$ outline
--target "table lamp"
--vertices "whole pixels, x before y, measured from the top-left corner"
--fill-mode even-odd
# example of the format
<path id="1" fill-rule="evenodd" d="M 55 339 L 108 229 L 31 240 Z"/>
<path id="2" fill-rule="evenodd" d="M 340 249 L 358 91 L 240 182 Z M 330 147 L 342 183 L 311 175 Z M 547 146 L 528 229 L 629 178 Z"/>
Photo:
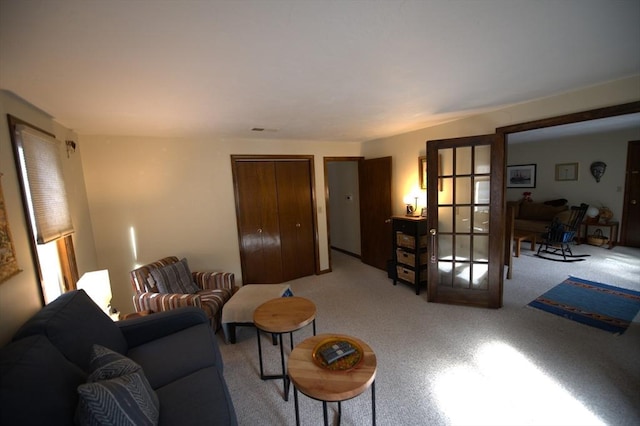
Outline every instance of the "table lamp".
<path id="1" fill-rule="evenodd" d="M 112 295 L 108 269 L 103 270 L 91 271 L 84 274 L 78 281 L 76 287 L 85 291 L 94 302 L 108 315 L 114 320 L 118 320 L 118 313 L 116 309 L 111 306 Z"/>

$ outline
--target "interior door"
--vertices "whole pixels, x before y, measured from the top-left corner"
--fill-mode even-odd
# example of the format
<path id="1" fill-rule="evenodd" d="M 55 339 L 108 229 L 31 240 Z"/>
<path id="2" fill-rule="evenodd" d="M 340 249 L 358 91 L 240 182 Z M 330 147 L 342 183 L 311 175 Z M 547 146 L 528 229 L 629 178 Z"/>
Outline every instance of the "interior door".
<path id="1" fill-rule="evenodd" d="M 361 240 L 361 259 L 363 263 L 385 270 L 387 269 L 387 261 L 392 258 L 392 236 L 391 225 L 392 207 L 391 200 L 392 158 L 388 157 L 362 160 L 359 165 L 360 218 Z"/>
<path id="2" fill-rule="evenodd" d="M 315 274 L 315 254 L 312 199 L 311 186 L 311 173 L 309 161 L 278 161 L 276 165 L 277 192 L 281 243 L 283 282 Z"/>
<path id="3" fill-rule="evenodd" d="M 234 174 L 236 194 L 236 206 L 241 257 L 242 277 L 243 284 L 260 283 L 282 283 L 282 268 L 277 199 L 276 194 L 277 188 L 276 184 L 275 163 L 271 161 L 235 161 L 234 166 Z"/>
<path id="4" fill-rule="evenodd" d="M 504 144 L 499 143 L 496 135 L 477 136 L 427 142 L 427 195 L 429 238 L 428 287 L 428 302 L 469 305 L 492 308 L 497 308 L 502 306 L 504 225 Z"/>
<path id="5" fill-rule="evenodd" d="M 621 236 L 620 240 L 623 245 L 634 247 L 640 247 L 640 141 L 632 141 L 628 143 L 625 189 L 625 193 L 621 229 Z"/>

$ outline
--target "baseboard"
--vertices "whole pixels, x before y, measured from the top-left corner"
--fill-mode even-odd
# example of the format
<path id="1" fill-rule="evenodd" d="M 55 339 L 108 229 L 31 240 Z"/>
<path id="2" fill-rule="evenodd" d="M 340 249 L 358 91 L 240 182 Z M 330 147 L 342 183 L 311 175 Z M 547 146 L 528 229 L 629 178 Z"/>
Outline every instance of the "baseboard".
<path id="1" fill-rule="evenodd" d="M 344 254 L 354 257 L 358 259 L 361 259 L 361 256 L 357 254 L 351 252 L 337 247 L 331 246 L 331 249 L 334 250 L 338 251 Z"/>

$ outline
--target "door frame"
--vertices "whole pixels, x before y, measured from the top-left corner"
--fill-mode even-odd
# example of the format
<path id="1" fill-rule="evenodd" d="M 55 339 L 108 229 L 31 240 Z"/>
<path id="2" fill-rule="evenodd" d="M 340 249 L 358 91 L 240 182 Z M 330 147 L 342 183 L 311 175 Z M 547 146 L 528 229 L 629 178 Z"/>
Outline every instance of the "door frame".
<path id="1" fill-rule="evenodd" d="M 232 172 L 234 189 L 234 201 L 236 209 L 236 221 L 239 222 L 238 213 L 240 208 L 238 198 L 236 193 L 235 163 L 245 161 L 308 161 L 310 169 L 310 180 L 312 203 L 312 219 L 313 229 L 314 251 L 315 275 L 321 274 L 320 268 L 319 251 L 318 214 L 316 196 L 315 169 L 315 156 L 311 155 L 270 155 L 230 154 Z M 239 244 L 241 236 L 238 223 L 238 232 Z"/>
<path id="2" fill-rule="evenodd" d="M 360 221 L 361 249 L 362 247 L 362 222 L 363 215 L 362 208 L 362 180 L 361 176 L 364 162 L 368 160 L 375 160 L 381 158 L 391 158 L 391 156 L 382 157 L 368 158 L 361 156 L 346 156 L 344 157 L 324 157 L 324 175 L 325 197 L 326 220 L 327 226 L 327 240 L 328 258 L 329 262 L 328 269 L 323 271 L 323 273 L 332 271 L 331 241 L 330 238 L 331 234 L 330 229 L 330 211 L 329 188 L 329 182 L 327 170 L 327 166 L 329 162 L 351 161 L 356 161 L 358 170 L 358 188 L 360 203 Z M 390 211 L 386 222 L 390 227 L 392 211 Z M 393 192 L 393 183 L 390 179 L 390 191 Z M 361 251 L 360 256 L 356 256 L 362 261 L 362 248 Z M 390 210 L 392 210 L 391 199 L 389 205 Z M 391 248 L 391 243 L 389 243 L 389 248 Z M 352 253 L 348 253 L 346 254 L 353 255 Z M 388 234 L 391 235 L 390 231 Z"/>
<path id="3" fill-rule="evenodd" d="M 346 156 L 342 157 L 323 157 L 324 188 L 326 221 L 328 257 L 328 269 L 321 271 L 324 273 L 332 272 L 332 261 L 331 230 L 330 200 L 328 170 L 328 163 L 333 162 L 354 162 L 359 171 L 361 161 L 365 158 L 361 156 Z M 347 254 L 352 255 L 354 254 L 345 252 Z"/>
<path id="4" fill-rule="evenodd" d="M 578 112 L 527 122 L 510 125 L 496 128 L 496 132 L 498 139 L 498 143 L 503 144 L 505 155 L 505 174 L 506 172 L 506 160 L 508 156 L 508 134 L 550 127 L 612 117 L 636 113 L 640 113 L 640 101 L 636 101 L 628 103 Z M 624 223 L 626 207 L 624 204 L 620 223 Z M 622 232 L 618 239 L 622 240 L 623 235 Z M 504 208 L 506 211 L 506 202 Z"/>

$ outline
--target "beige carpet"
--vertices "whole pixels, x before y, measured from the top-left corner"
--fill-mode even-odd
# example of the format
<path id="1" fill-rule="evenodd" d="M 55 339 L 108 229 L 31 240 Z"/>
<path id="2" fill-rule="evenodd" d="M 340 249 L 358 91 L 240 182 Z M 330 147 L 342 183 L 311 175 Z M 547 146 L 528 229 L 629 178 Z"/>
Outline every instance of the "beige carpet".
<path id="1" fill-rule="evenodd" d="M 317 332 L 338 332 L 356 336 L 367 342 L 377 354 L 378 366 L 376 385 L 377 424 L 382 425 L 446 425 L 450 424 L 505 425 L 583 425 L 587 424 L 640 425 L 640 322 L 639 317 L 621 337 L 525 306 L 532 300 L 570 275 L 640 291 L 640 250 L 621 247 L 609 250 L 583 245 L 574 248 L 574 252 L 593 254 L 587 261 L 569 264 L 553 262 L 534 257 L 532 252 L 523 248 L 521 257 L 515 259 L 513 280 L 505 280 L 504 308 L 492 310 L 427 303 L 425 292 L 418 296 L 411 287 L 400 284 L 394 287 L 385 272 L 360 264 L 360 260 L 332 251 L 333 273 L 290 281 L 294 294 L 314 300 L 318 309 Z M 241 425 L 295 425 L 293 394 L 284 402 L 281 380 L 260 381 L 255 328 L 238 328 L 238 344 L 225 344 L 220 333 L 221 350 L 225 363 L 225 374 Z M 343 404 L 342 425 L 371 425 L 371 392 L 367 392 Z M 300 395 L 302 425 L 322 425 L 322 403 Z M 279 373 L 279 348 L 270 345 L 269 336 L 262 336 L 266 373 Z M 312 334 L 310 326 L 293 334 L 297 343 Z M 330 404 L 330 412 L 334 417 L 338 407 Z M 289 352 L 288 337 L 284 346 Z"/>

